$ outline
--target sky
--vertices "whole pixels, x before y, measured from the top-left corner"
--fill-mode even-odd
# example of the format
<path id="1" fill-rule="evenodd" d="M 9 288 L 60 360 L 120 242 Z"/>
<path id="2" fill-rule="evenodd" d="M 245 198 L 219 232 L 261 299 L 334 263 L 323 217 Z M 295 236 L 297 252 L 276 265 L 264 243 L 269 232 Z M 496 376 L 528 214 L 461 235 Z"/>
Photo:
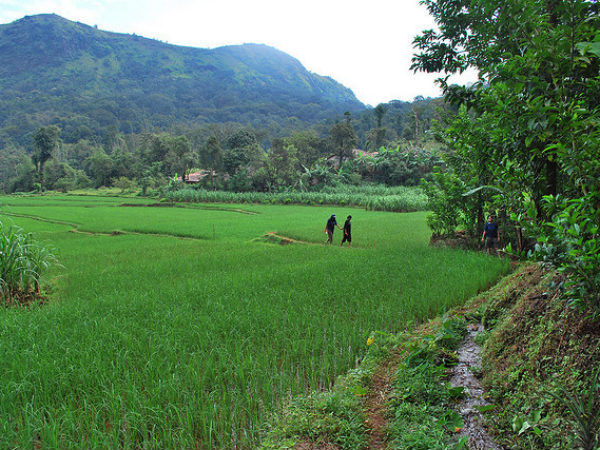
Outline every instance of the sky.
<path id="1" fill-rule="evenodd" d="M 435 23 L 418 0 L 159 0 L 0 0 L 0 24 L 8 23 L 28 15 L 54 13 L 70 20 L 96 26 L 101 30 L 138 35 L 178 45 L 207 48 L 246 43 L 258 43 L 270 45 L 296 58 L 311 72 L 330 77 L 351 89 L 359 100 L 368 105 L 374 106 L 394 100 L 412 101 L 416 96 L 437 97 L 442 94 L 434 81 L 440 74 L 413 73 L 410 69 L 412 55 L 415 51 L 412 45 L 414 37 L 424 30 L 436 27 Z M 471 72 L 453 80 L 459 83 L 474 81 L 476 76 Z"/>

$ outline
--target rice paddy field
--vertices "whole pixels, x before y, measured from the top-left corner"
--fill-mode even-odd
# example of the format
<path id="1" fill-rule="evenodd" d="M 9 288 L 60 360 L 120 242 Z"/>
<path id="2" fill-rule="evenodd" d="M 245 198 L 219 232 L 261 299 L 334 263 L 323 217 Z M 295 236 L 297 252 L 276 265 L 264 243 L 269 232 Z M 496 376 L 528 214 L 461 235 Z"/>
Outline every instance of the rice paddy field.
<path id="1" fill-rule="evenodd" d="M 44 278 L 48 299 L 42 306 L 0 308 L 0 448 L 151 448 L 248 449 L 257 445 L 268 416 L 295 395 L 328 388 L 337 376 L 354 367 L 366 348 L 367 337 L 376 330 L 394 332 L 457 305 L 489 286 L 508 269 L 508 262 L 482 254 L 429 247 L 425 213 L 390 213 L 340 207 L 210 204 L 157 206 L 147 199 L 55 195 L 47 196 L 0 197 L 0 221 L 17 225 L 55 248 L 61 267 L 54 267 Z M 325 246 L 324 224 L 331 213 L 336 213 L 340 227 L 348 214 L 352 214 L 353 248 L 340 248 L 341 232 L 336 229 L 333 246 Z M 269 232 L 295 240 L 284 246 Z"/>

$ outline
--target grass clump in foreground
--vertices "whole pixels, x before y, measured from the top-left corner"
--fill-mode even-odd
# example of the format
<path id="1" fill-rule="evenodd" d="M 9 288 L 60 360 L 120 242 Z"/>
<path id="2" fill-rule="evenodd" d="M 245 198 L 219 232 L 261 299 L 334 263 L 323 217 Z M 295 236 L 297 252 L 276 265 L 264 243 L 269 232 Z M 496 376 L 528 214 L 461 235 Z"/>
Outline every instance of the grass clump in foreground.
<path id="1" fill-rule="evenodd" d="M 57 262 L 52 249 L 48 246 L 36 241 L 31 233 L 25 233 L 23 229 L 15 226 L 8 226 L 0 221 L 0 298 L 5 305 L 30 303 L 41 298 L 40 281 L 44 271 Z"/>
<path id="2" fill-rule="evenodd" d="M 63 448 L 253 448 L 258 444 L 264 424 L 272 411 L 299 395 L 329 388 L 337 376 L 354 368 L 356 360 L 365 356 L 365 340 L 375 328 L 392 334 L 456 305 L 493 283 L 507 267 L 504 261 L 477 254 L 429 248 L 424 213 L 402 214 L 323 207 L 259 205 L 187 205 L 183 208 L 123 207 L 131 199 L 48 196 L 3 199 L 2 214 L 56 246 L 64 267 L 52 269 L 53 285 L 51 300 L 42 308 L 0 310 L 2 377 L 0 381 L 0 448 L 20 447 Z M 332 213 L 353 215 L 353 249 L 339 248 L 339 233 L 334 238 L 338 246 L 324 247 L 323 222 Z M 345 410 L 365 386 L 355 382 L 353 395 L 332 401 L 312 400 L 322 411 Z M 286 247 L 253 241 L 269 232 L 299 241 Z M 353 437 L 347 445 L 359 444 Z"/>

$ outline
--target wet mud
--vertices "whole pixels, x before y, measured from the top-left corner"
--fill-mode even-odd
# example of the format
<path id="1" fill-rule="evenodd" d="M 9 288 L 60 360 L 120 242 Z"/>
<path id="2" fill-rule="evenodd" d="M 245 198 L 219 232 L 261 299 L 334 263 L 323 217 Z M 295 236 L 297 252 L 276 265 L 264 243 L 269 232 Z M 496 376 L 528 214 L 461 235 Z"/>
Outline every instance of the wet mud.
<path id="1" fill-rule="evenodd" d="M 459 435 L 468 437 L 468 445 L 470 450 L 504 450 L 500 445 L 496 444 L 483 425 L 483 418 L 479 408 L 490 405 L 484 398 L 484 390 L 471 368 L 479 368 L 481 363 L 480 358 L 480 347 L 475 343 L 474 339 L 477 334 L 483 331 L 483 324 L 470 325 L 467 336 L 458 351 L 458 364 L 451 370 L 450 383 L 453 387 L 464 387 L 464 397 L 458 406 L 458 411 L 464 422 L 464 426 Z"/>

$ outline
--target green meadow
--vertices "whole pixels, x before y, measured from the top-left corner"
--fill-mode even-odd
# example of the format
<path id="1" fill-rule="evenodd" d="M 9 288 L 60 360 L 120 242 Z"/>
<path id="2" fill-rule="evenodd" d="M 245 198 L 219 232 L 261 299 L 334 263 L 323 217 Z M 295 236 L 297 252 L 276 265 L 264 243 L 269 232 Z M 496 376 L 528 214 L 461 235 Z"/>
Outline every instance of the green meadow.
<path id="1" fill-rule="evenodd" d="M 42 305 L 0 309 L 0 448 L 251 448 L 259 442 L 262 430 L 271 413 L 295 395 L 330 387 L 336 377 L 356 365 L 366 350 L 366 339 L 375 331 L 396 332 L 461 303 L 494 282 L 509 267 L 506 261 L 476 253 L 429 247 L 425 213 L 388 213 L 341 207 L 210 204 L 158 206 L 148 199 L 48 195 L 44 196 L 0 197 L 0 221 L 34 232 L 38 239 L 54 247 L 61 265 L 52 269 L 44 278 L 48 300 Z M 352 214 L 353 248 L 340 248 L 341 232 L 336 229 L 333 247 L 325 246 L 324 222 L 335 212 L 341 227 L 347 214 Z M 286 246 L 264 236 L 269 232 L 299 241 Z"/>

